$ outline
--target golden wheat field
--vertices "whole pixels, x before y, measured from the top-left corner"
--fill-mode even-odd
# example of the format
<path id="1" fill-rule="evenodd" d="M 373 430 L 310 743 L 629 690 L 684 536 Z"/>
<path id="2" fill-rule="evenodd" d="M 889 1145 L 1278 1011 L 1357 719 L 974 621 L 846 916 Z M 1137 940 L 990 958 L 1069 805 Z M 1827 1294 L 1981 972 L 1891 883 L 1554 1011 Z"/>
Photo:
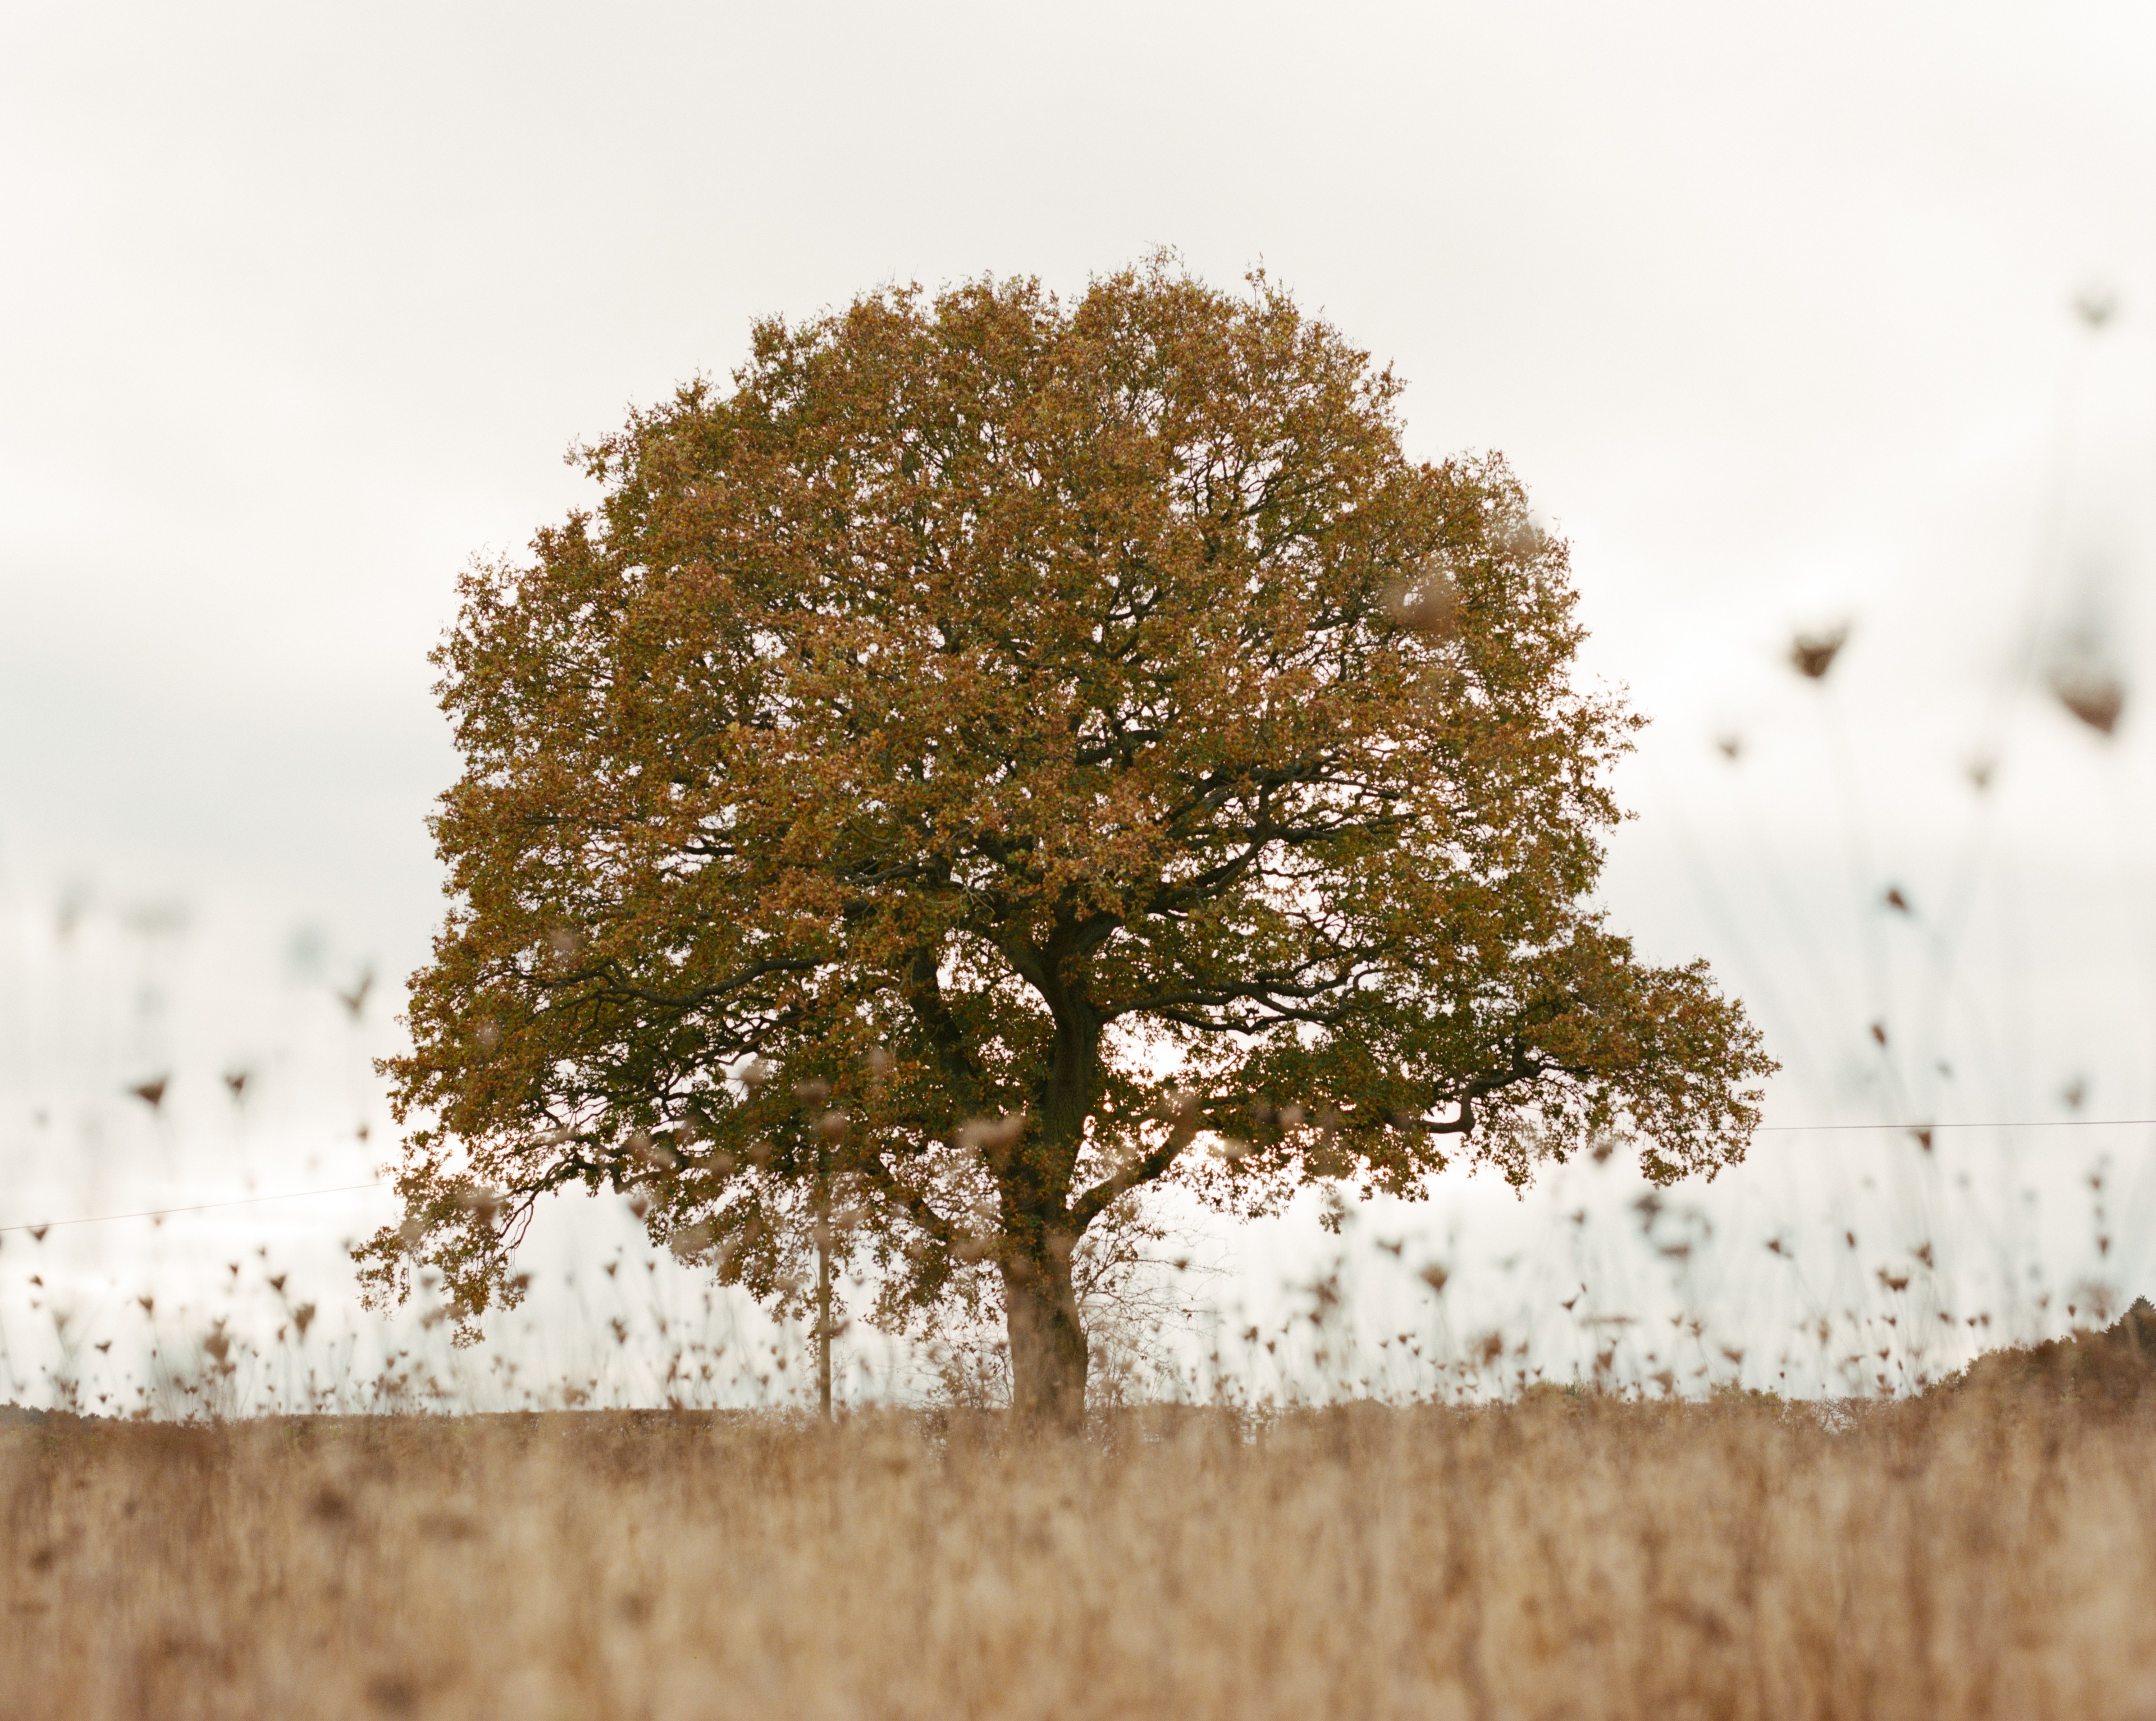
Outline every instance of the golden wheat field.
<path id="1" fill-rule="evenodd" d="M 1822 1407 L 1748 1395 L 1667 1404 L 1551 1390 L 1482 1409 L 1361 1405 L 1266 1416 L 1161 1406 L 1097 1418 L 1085 1440 L 1028 1438 L 995 1418 L 887 1412 L 825 1428 L 773 1413 L 610 1412 L 266 1420 L 194 1426 L 46 1420 L 0 1431 L 0 1713 L 13 1717 L 1213 1717 L 2138 1716 L 2156 1710 L 2156 1396 L 2037 1365 L 1994 1368 L 1920 1400 Z"/>

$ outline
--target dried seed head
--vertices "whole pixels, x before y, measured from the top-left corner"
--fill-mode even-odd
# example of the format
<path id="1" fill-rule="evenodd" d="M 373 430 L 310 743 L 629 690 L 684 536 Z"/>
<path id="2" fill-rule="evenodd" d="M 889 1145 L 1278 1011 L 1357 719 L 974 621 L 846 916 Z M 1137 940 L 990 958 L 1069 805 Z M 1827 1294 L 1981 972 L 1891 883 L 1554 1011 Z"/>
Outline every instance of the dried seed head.
<path id="1" fill-rule="evenodd" d="M 677 1228 L 670 1237 L 667 1243 L 670 1250 L 678 1260 L 686 1263 L 693 1260 L 711 1247 L 714 1235 L 711 1227 L 706 1222 L 699 1222 Z"/>
<path id="2" fill-rule="evenodd" d="M 652 1204 L 649 1195 L 640 1188 L 631 1191 L 625 1203 L 635 1218 L 642 1222 L 650 1211 Z"/>
<path id="3" fill-rule="evenodd" d="M 1426 569 L 1419 577 L 1389 586 L 1381 597 L 1384 613 L 1396 625 L 1431 640 L 1450 638 L 1457 629 L 1460 604 L 1458 589 L 1444 571 Z"/>
<path id="4" fill-rule="evenodd" d="M 842 1109 L 832 1109 L 823 1112 L 817 1119 L 815 1126 L 819 1133 L 827 1140 L 835 1140 L 844 1136 L 850 1121 L 849 1114 Z"/>
<path id="5" fill-rule="evenodd" d="M 474 1039 L 482 1051 L 490 1053 L 498 1050 L 502 1040 L 502 1033 L 498 1020 L 491 1015 L 479 1017 L 474 1027 Z"/>
<path id="6" fill-rule="evenodd" d="M 752 1099 L 776 1073 L 776 1068 L 761 1056 L 753 1056 L 735 1073 Z"/>
<path id="7" fill-rule="evenodd" d="M 1029 1112 L 1022 1109 L 1015 1114 L 1006 1113 L 993 1119 L 978 1117 L 965 1119 L 952 1133 L 952 1144 L 963 1150 L 1000 1153 L 1007 1150 L 1019 1140 L 1030 1119 Z"/>
<path id="8" fill-rule="evenodd" d="M 641 1165 L 655 1171 L 671 1171 L 678 1167 L 680 1161 L 678 1155 L 663 1141 L 644 1130 L 639 1129 L 630 1136 L 629 1147 L 632 1155 Z"/>
<path id="9" fill-rule="evenodd" d="M 1515 521 L 1502 536 L 1500 541 L 1507 550 L 1516 556 L 1530 557 L 1542 553 L 1548 543 L 1547 535 L 1539 524 L 1531 517 L 1524 517 Z"/>
<path id="10" fill-rule="evenodd" d="M 824 1107 L 831 1095 L 831 1084 L 823 1078 L 811 1078 L 797 1083 L 793 1090 L 796 1098 L 809 1107 L 818 1109 Z"/>
<path id="11" fill-rule="evenodd" d="M 2090 286 L 2078 294 L 2073 302 L 2075 314 L 2085 326 L 2093 330 L 2100 330 L 2109 323 L 2118 310 L 2118 297 L 2110 289 L 2100 286 Z"/>
<path id="12" fill-rule="evenodd" d="M 2063 706 L 2080 721 L 2107 737 L 2113 732 L 2126 703 L 2126 687 L 2116 673 L 2099 665 L 2082 664 L 2061 668 L 2052 676 L 2051 689 Z"/>
<path id="13" fill-rule="evenodd" d="M 1171 1124 L 1168 1146 L 1171 1151 L 1178 1152 L 1194 1139 L 1205 1119 L 1200 1098 L 1195 1092 L 1178 1088 L 1168 1091 L 1163 1097 L 1157 1112 Z"/>
<path id="14" fill-rule="evenodd" d="M 337 991 L 336 995 L 356 1022 L 362 1017 L 366 1001 L 370 991 L 373 978 L 371 970 L 363 970 L 355 986 L 349 991 Z"/>
<path id="15" fill-rule="evenodd" d="M 1825 678 L 1847 640 L 1850 630 L 1845 623 L 1815 633 L 1799 633 L 1794 637 L 1790 651 L 1790 663 L 1806 678 L 1816 680 Z"/>
<path id="16" fill-rule="evenodd" d="M 1179 1146 L 1191 1140 L 1205 1120 L 1201 1096 L 1190 1090 L 1175 1088 L 1166 1094 L 1158 1109 L 1158 1114 L 1171 1124 L 1170 1140 Z"/>

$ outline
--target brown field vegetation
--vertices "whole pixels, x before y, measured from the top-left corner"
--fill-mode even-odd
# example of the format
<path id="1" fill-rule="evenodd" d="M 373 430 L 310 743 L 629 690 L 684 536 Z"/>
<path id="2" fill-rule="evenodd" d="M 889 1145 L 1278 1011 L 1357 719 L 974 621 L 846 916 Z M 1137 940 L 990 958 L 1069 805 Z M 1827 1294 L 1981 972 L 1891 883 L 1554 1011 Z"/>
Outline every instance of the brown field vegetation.
<path id="1" fill-rule="evenodd" d="M 494 1417 L 300 1418 L 184 1426 L 49 1419 L 0 1430 L 0 1713 L 9 1716 L 1142 1717 L 2123 1716 L 2156 1713 L 2156 1408 L 2131 1321 L 2112 1334 L 1912 1401 L 1821 1407 L 1747 1395 L 1670 1404 L 1547 1390 L 1484 1409 L 1363 1405 L 1270 1416 L 1158 1406 L 1098 1419 L 1085 1440 L 1029 1441 L 995 1418 L 887 1412 L 824 1430 L 773 1413 L 593 1412 Z"/>

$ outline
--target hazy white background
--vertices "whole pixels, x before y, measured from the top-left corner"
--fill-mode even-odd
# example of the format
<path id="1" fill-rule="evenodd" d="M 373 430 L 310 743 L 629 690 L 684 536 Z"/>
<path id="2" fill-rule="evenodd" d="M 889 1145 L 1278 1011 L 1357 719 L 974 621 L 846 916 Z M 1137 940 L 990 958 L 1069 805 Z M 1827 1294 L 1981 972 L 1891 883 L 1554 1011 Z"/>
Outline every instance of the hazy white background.
<path id="1" fill-rule="evenodd" d="M 394 1044 L 398 980 L 423 960 L 441 898 L 421 820 L 456 766 L 428 689 L 456 570 L 588 498 L 562 453 L 696 371 L 726 372 L 757 314 L 808 314 L 875 283 L 1034 272 L 1062 289 L 1166 243 L 1222 284 L 1258 263 L 1402 371 L 1417 451 L 1502 448 L 1575 551 L 1596 676 L 1623 683 L 1656 724 L 1620 784 L 1639 817 L 1615 842 L 1606 899 L 1656 959 L 1712 958 L 1784 1058 L 1774 1124 L 2156 1117 L 2156 917 L 2149 889 L 2151 476 L 2156 458 L 2156 18 L 2133 6 L 1533 4 L 1504 7 L 18 7 L 0 24 L 0 1225 L 367 1181 L 388 1145 L 367 1058 Z M 1664 1287 L 1575 1254 L 1577 1206 L 1621 1228 L 1629 1173 L 1578 1171 L 1526 1206 L 1476 1184 L 1373 1226 L 1458 1263 L 1453 1324 L 1546 1323 L 1576 1276 L 1604 1299 L 1679 1292 L 1751 1323 L 1752 1368 L 1804 1311 L 1856 1298 L 1878 1263 L 1939 1232 L 1964 1242 L 1948 1304 L 2097 1273 L 2133 1292 L 2156 1266 L 2128 1227 L 2098 1263 L 2082 1176 L 2108 1153 L 2112 1209 L 2150 1214 L 2149 1129 L 1960 1132 L 1928 1159 L 1896 1135 L 1765 1134 L 1748 1168 L 1686 1198 L 1717 1231 Z M 0 1335 L 27 1370 L 56 1289 L 83 1331 L 121 1332 L 150 1280 L 201 1288 L 292 1260 L 336 1304 L 337 1245 L 387 1211 L 365 1193 L 0 1240 Z M 2041 671 L 2076 640 L 2124 672 L 2133 694 L 2108 741 L 2048 700 Z M 1259 1300 L 1332 1247 L 1303 1217 L 1244 1241 L 1204 1296 Z M 1818 1252 L 1849 1227 L 1866 1241 L 1792 1291 L 1760 1240 L 1781 1229 Z M 1852 643 L 1821 686 L 1786 667 L 1790 631 L 1848 620 Z M 611 1251 L 627 1234 L 611 1207 L 567 1215 L 547 1261 Z M 1370 1278 L 1360 1293 L 1381 1319 L 1414 1288 Z M 2100 330 L 2071 310 L 2090 292 L 2116 300 Z M 123 1090 L 170 1071 L 157 1114 Z M 377 976 L 357 1021 L 332 993 Z M 1999 761 L 1986 796 L 1964 775 L 1979 753 Z M 243 1108 L 218 1077 L 254 1072 Z"/>

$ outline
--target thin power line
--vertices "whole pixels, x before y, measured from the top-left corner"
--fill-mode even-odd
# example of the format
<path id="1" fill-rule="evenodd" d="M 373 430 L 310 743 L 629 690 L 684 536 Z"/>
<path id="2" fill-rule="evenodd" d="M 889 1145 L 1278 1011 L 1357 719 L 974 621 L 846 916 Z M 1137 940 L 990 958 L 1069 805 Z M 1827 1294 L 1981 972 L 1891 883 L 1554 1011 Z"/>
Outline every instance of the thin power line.
<path id="1" fill-rule="evenodd" d="M 1755 1133 L 1910 1132 L 1922 1130 L 2128 1127 L 2156 1124 L 2156 1117 L 2100 1119 L 2053 1119 L 2007 1122 L 1813 1124 L 1761 1125 Z M 252 1205 L 339 1193 L 357 1192 L 387 1186 L 388 1179 L 367 1183 L 231 1199 L 172 1208 L 0 1226 L 0 1233 L 40 1232 L 61 1227 L 117 1222 L 137 1218 L 159 1218 L 244 1205 Z"/>
<path id="2" fill-rule="evenodd" d="M 1898 1131 L 1907 1132 L 1957 1129 L 2032 1129 L 2123 1127 L 2156 1124 L 2156 1118 L 2125 1118 L 2105 1119 L 2053 1119 L 1995 1123 L 1992 1122 L 1824 1124 L 1761 1125 L 1756 1133 L 1815 1133 L 1835 1131 Z"/>
<path id="3" fill-rule="evenodd" d="M 336 1193 L 353 1192 L 385 1186 L 386 1179 L 367 1183 L 232 1199 L 172 1208 L 113 1215 L 95 1216 L 0 1227 L 0 1234 L 18 1232 L 39 1232 L 59 1227 L 116 1222 L 137 1218 L 157 1218 L 232 1206 L 290 1200 Z"/>

